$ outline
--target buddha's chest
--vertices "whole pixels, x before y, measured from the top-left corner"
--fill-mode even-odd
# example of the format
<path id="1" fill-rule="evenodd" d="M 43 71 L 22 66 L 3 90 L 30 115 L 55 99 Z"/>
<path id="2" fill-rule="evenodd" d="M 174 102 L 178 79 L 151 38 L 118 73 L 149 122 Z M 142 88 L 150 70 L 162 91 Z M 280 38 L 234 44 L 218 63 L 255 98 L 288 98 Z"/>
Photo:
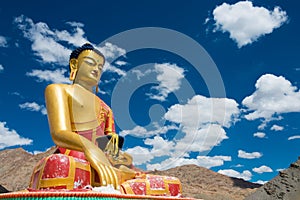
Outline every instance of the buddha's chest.
<path id="1" fill-rule="evenodd" d="M 98 97 L 91 93 L 81 93 L 78 91 L 71 96 L 70 95 L 69 103 L 70 117 L 73 129 L 76 130 L 86 130 L 95 128 L 105 121 L 106 116 L 107 114 L 106 109 L 102 106 L 101 101 Z"/>
<path id="2" fill-rule="evenodd" d="M 71 103 L 69 104 L 71 107 L 70 111 L 71 110 L 73 111 L 73 115 L 77 117 L 95 117 L 99 109 L 99 106 L 96 104 L 99 104 L 95 98 L 87 98 L 87 96 L 85 97 L 75 97 L 71 99 Z"/>

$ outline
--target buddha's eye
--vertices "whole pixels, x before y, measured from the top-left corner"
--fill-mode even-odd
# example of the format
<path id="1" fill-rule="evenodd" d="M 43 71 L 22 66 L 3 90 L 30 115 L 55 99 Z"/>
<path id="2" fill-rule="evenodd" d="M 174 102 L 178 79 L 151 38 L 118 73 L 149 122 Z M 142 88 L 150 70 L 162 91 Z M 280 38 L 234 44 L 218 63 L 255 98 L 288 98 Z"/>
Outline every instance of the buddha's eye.
<path id="1" fill-rule="evenodd" d="M 100 64 L 99 63 L 98 68 L 101 72 L 103 68 L 103 66 L 104 65 Z"/>
<path id="2" fill-rule="evenodd" d="M 89 65 L 92 66 L 96 65 L 95 64 L 95 62 L 93 60 L 89 59 L 84 59 L 84 62 Z"/>

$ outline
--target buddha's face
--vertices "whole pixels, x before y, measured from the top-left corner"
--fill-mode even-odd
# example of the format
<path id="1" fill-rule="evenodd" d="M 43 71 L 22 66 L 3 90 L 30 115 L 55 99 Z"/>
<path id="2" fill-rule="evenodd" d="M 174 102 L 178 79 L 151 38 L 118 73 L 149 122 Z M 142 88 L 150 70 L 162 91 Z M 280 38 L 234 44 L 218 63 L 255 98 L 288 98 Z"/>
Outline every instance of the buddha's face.
<path id="1" fill-rule="evenodd" d="M 75 82 L 80 83 L 96 86 L 98 83 L 100 79 L 102 73 L 104 62 L 104 58 L 98 54 L 93 51 L 89 50 L 85 50 L 79 54 L 77 61 L 77 66 L 78 70 L 76 75 Z"/>

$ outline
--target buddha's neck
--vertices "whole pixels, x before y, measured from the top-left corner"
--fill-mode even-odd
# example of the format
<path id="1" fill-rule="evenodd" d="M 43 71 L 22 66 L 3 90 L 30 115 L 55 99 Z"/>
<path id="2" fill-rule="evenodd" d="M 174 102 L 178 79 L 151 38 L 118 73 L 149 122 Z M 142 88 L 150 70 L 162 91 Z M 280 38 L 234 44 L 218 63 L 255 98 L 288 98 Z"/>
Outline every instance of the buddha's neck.
<path id="1" fill-rule="evenodd" d="M 84 83 L 86 82 L 77 81 L 73 83 L 76 84 L 87 90 L 91 92 L 93 92 L 93 88 L 94 86 Z"/>

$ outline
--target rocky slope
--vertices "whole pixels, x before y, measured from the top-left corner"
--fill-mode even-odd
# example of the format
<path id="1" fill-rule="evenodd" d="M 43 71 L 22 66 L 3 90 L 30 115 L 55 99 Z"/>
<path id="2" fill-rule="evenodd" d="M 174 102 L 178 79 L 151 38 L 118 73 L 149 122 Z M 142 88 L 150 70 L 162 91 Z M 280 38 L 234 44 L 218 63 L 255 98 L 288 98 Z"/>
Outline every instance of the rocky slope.
<path id="1" fill-rule="evenodd" d="M 16 191 L 26 189 L 29 183 L 31 177 L 32 171 L 37 162 L 42 158 L 53 153 L 55 148 L 53 148 L 44 153 L 33 155 L 27 152 L 21 148 L 11 149 L 0 151 L 0 184 L 9 191 Z"/>
<path id="2" fill-rule="evenodd" d="M 256 200 L 260 199 L 267 200 L 300 200 L 300 156 L 297 161 L 291 164 L 289 168 L 278 173 L 280 174 L 274 178 L 267 183 L 265 184 L 255 192 L 246 198 L 245 200 Z"/>
<path id="3" fill-rule="evenodd" d="M 205 200 L 241 200 L 254 191 L 261 185 L 251 183 L 240 179 L 232 178 L 217 173 L 202 167 L 194 165 L 187 165 L 185 166 L 178 167 L 164 171 L 155 171 L 150 173 L 173 176 L 177 177 L 181 180 L 183 189 L 184 196 L 187 196 L 197 198 L 201 198 Z M 43 157 L 52 154 L 54 150 L 53 148 L 44 153 L 33 155 L 29 154 L 21 148 L 13 149 L 0 151 L 0 184 L 8 190 L 11 191 L 19 191 L 27 188 L 29 183 L 32 171 L 36 163 Z"/>

